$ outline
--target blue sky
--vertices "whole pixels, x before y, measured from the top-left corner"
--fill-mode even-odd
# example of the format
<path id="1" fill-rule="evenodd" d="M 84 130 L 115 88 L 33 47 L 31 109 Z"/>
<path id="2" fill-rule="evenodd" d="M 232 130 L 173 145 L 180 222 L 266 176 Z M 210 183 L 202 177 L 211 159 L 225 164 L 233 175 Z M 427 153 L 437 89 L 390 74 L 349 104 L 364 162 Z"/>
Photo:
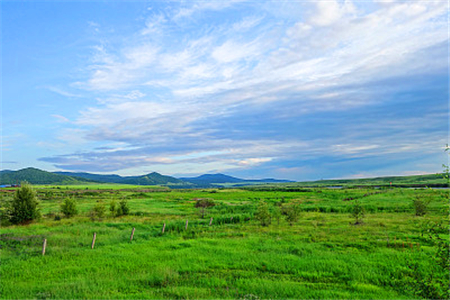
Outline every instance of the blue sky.
<path id="1" fill-rule="evenodd" d="M 332 1 L 325 1 L 116 1 L 2 1 L 2 169 L 17 169 L 32 166 L 52 171 L 59 170 L 136 175 L 156 171 L 167 175 L 188 176 L 219 172 L 247 178 L 275 177 L 296 180 L 314 180 L 324 178 L 352 178 L 391 175 L 403 175 L 440 172 L 447 161 L 444 148 L 448 141 L 448 101 L 449 97 L 448 48 L 448 1 Z"/>

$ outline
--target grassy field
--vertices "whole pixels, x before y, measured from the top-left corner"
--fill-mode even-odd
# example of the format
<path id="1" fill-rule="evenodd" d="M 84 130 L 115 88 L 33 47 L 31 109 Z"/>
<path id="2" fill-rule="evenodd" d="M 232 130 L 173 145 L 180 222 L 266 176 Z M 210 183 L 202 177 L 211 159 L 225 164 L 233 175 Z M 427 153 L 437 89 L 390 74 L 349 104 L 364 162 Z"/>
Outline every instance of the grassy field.
<path id="1" fill-rule="evenodd" d="M 444 239 L 448 246 L 448 191 L 427 189 L 319 189 L 255 191 L 240 189 L 170 190 L 158 188 L 119 186 L 37 186 L 43 219 L 24 226 L 4 226 L 0 229 L 1 261 L 1 299 L 132 299 L 153 298 L 190 299 L 194 298 L 233 299 L 414 299 L 442 297 L 448 288 L 448 270 L 439 266 L 437 236 Z M 273 218 L 270 226 L 261 226 L 254 214 L 260 201 L 266 202 L 272 214 L 280 207 L 299 204 L 302 210 L 299 219 L 291 227 L 284 217 Z M 94 206 L 103 203 L 107 210 L 111 200 L 119 201 L 127 200 L 131 211 L 131 215 L 120 217 L 107 216 L 93 219 L 88 215 Z M 65 197 L 74 197 L 80 214 L 70 219 L 60 217 L 60 205 Z M 197 199 L 212 198 L 217 205 L 209 209 L 203 220 L 194 205 Z M 412 204 L 414 199 L 429 201 L 428 213 L 422 217 L 415 216 Z M 351 214 L 356 201 L 360 202 L 366 213 L 362 224 L 354 225 L 355 221 Z M 2 202 L 12 197 L 11 188 L 1 191 Z M 45 257 L 41 253 L 44 237 L 48 240 Z M 94 231 L 97 236 L 95 247 L 90 249 Z M 132 242 L 129 237 L 134 227 L 135 231 Z M 166 222 L 165 233 L 160 232 Z"/>

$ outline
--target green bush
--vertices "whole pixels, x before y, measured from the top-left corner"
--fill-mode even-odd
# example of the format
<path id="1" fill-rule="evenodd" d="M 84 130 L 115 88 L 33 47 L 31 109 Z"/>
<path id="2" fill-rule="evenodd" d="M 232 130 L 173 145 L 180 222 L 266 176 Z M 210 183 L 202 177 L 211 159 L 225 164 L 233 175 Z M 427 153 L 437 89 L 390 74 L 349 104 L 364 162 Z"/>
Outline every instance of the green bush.
<path id="1" fill-rule="evenodd" d="M 271 216 L 267 203 L 263 201 L 260 201 L 257 210 L 255 214 L 255 218 L 260 222 L 261 226 L 269 226 L 271 223 Z"/>
<path id="2" fill-rule="evenodd" d="M 416 216 L 423 216 L 427 213 L 429 202 L 422 199 L 423 198 L 415 197 L 417 198 L 413 199 L 413 203 L 412 203 L 414 210 Z"/>
<path id="3" fill-rule="evenodd" d="M 129 215 L 130 211 L 130 209 L 126 200 L 124 198 L 123 200 L 119 202 L 119 206 L 117 211 L 117 215 L 120 216 L 125 215 Z"/>
<path id="4" fill-rule="evenodd" d="M 206 198 L 197 199 L 197 200 L 195 204 L 195 207 L 198 208 L 200 214 L 203 219 L 205 215 L 208 209 L 208 208 L 216 206 L 213 199 Z"/>
<path id="5" fill-rule="evenodd" d="M 76 201 L 72 198 L 66 198 L 62 204 L 61 205 L 61 213 L 62 213 L 68 218 L 72 217 L 78 214 L 78 211 L 76 207 Z"/>
<path id="6" fill-rule="evenodd" d="M 90 212 L 90 215 L 91 219 L 99 218 L 103 218 L 105 216 L 106 208 L 104 204 L 105 203 L 98 202 L 92 209 Z"/>
<path id="7" fill-rule="evenodd" d="M 117 213 L 117 205 L 115 201 L 113 199 L 110 203 L 110 208 L 109 206 L 110 213 L 112 217 L 115 217 Z"/>
<path id="8" fill-rule="evenodd" d="M 361 224 L 363 223 L 362 219 L 363 220 L 365 214 L 365 210 L 364 209 L 359 201 L 360 200 L 355 200 L 354 204 L 352 208 L 351 215 L 355 220 L 354 226 L 355 225 Z"/>
<path id="9" fill-rule="evenodd" d="M 27 183 L 22 183 L 22 185 L 15 193 L 13 199 L 11 203 L 11 223 L 16 224 L 26 223 L 36 219 L 40 217 L 40 213 L 38 207 L 39 203 L 36 196 L 36 193 L 32 187 Z"/>
<path id="10" fill-rule="evenodd" d="M 283 213 L 285 216 L 286 220 L 291 226 L 298 221 L 300 215 L 301 209 L 299 205 L 297 204 L 293 205 L 291 205 L 283 207 Z"/>

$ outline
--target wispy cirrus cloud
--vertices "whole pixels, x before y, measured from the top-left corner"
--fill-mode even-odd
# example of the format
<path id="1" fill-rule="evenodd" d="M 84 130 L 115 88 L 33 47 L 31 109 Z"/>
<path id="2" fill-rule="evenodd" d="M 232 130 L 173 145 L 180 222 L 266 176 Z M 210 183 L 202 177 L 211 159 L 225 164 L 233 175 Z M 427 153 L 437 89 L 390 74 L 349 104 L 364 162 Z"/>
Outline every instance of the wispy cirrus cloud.
<path id="1" fill-rule="evenodd" d="M 82 128 L 86 140 L 97 142 L 120 142 L 133 148 L 114 151 L 89 151 L 42 159 L 57 164 L 58 168 L 113 170 L 164 165 L 164 170 L 208 165 L 211 170 L 241 170 L 255 166 L 281 164 L 275 170 L 306 170 L 286 165 L 302 157 L 306 161 L 315 157 L 329 157 L 347 159 L 388 156 L 400 153 L 410 153 L 412 157 L 421 152 L 432 153 L 438 144 L 443 142 L 445 115 L 436 116 L 430 106 L 420 111 L 408 109 L 409 114 L 403 114 L 400 105 L 411 106 L 435 96 L 431 105 L 445 108 L 441 92 L 445 88 L 436 81 L 428 85 L 417 79 L 428 76 L 445 77 L 448 38 L 445 2 L 405 2 L 365 6 L 353 1 L 298 2 L 298 19 L 282 18 L 279 9 L 275 15 L 251 2 L 187 2 L 149 17 L 135 33 L 112 47 L 98 46 L 87 69 L 89 76 L 77 85 L 96 94 L 97 102 L 82 110 L 74 123 Z M 421 94 L 423 98 L 405 100 L 404 93 Z M 213 12 L 223 18 L 208 20 L 207 15 Z M 199 157 L 190 157 L 189 153 L 208 153 Z M 361 113 L 370 114 L 365 120 L 358 117 Z M 236 15 L 228 14 L 230 10 L 243 12 Z M 344 121 L 337 114 L 348 116 Z"/>

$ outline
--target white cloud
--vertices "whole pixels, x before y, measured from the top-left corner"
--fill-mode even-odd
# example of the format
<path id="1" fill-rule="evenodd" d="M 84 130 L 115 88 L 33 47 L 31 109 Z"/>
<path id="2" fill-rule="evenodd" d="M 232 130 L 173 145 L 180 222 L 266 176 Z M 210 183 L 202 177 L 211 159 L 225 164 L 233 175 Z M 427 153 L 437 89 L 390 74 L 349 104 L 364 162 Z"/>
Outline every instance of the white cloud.
<path id="1" fill-rule="evenodd" d="M 356 12 L 356 8 L 350 0 L 346 0 L 343 4 L 339 4 L 338 1 L 318 1 L 315 3 L 316 7 L 316 13 L 309 17 L 309 22 L 314 25 L 321 26 L 328 26 L 333 24 L 337 22 L 344 17 L 348 15 Z"/>
<path id="2" fill-rule="evenodd" d="M 227 128 L 213 125 L 228 117 L 230 123 L 253 110 L 269 115 L 276 104 L 280 107 L 277 118 L 287 120 L 322 111 L 333 112 L 349 110 L 386 101 L 382 98 L 374 99 L 372 93 L 378 95 L 379 91 L 368 91 L 368 83 L 411 74 L 425 74 L 442 68 L 443 61 L 427 55 L 427 49 L 447 41 L 446 6 L 439 3 L 397 3 L 367 12 L 355 8 L 352 2 L 315 2 L 312 14 L 299 18 L 295 22 L 259 17 L 259 11 L 252 11 L 249 17 L 240 17 L 236 20 L 227 15 L 221 26 L 207 24 L 203 26 L 193 17 L 197 14 L 212 11 L 219 12 L 237 4 L 229 2 L 197 2 L 181 8 L 173 15 L 154 15 L 133 38 L 126 38 L 120 47 L 112 48 L 106 43 L 97 47 L 90 68 L 90 76 L 83 85 L 98 94 L 99 104 L 81 111 L 76 123 L 86 129 L 82 132 L 92 141 L 114 141 L 141 147 L 137 149 L 155 149 L 151 155 L 126 153 L 115 158 L 114 166 L 120 166 L 119 160 L 127 157 L 136 162 L 142 161 L 149 164 L 187 164 L 206 163 L 210 169 L 235 168 L 258 165 L 297 155 L 308 157 L 314 153 L 327 154 L 324 148 L 331 147 L 331 155 L 343 157 L 356 157 L 405 151 L 417 151 L 421 147 L 433 148 L 436 144 L 426 139 L 417 146 L 399 136 L 375 138 L 314 140 L 300 142 L 295 135 L 278 139 L 255 136 L 246 141 L 229 138 Z M 180 21 L 198 24 L 186 33 L 175 25 Z M 199 158 L 188 155 L 199 152 L 208 154 Z M 247 130 L 230 124 L 233 130 Z M 186 149 L 180 149 L 181 142 Z M 382 124 L 385 131 L 390 130 Z"/>

